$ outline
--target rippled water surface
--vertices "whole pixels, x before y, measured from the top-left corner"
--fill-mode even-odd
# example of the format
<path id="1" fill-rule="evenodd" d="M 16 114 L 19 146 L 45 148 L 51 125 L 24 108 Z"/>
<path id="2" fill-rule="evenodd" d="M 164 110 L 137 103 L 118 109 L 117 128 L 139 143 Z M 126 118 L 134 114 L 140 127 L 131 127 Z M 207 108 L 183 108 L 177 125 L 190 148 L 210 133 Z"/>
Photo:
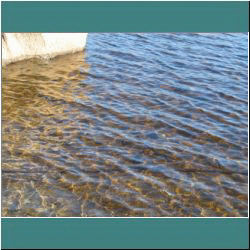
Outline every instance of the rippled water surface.
<path id="1" fill-rule="evenodd" d="M 88 35 L 87 47 L 84 52 L 59 57 L 48 61 L 35 59 L 9 65 L 2 70 L 2 216 L 61 216 L 102 216 L 184 217 L 189 216 L 209 217 L 226 216 L 248 216 L 248 41 L 247 34 L 116 34 L 92 34 Z"/>

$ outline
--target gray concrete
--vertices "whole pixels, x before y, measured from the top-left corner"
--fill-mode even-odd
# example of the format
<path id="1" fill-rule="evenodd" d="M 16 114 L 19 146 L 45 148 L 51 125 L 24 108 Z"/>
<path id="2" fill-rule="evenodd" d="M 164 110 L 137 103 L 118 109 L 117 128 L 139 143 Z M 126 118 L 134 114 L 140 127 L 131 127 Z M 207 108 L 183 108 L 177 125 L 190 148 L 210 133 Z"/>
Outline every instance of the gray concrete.
<path id="1" fill-rule="evenodd" d="M 2 33 L 2 65 L 5 65 L 9 63 L 34 57 L 44 57 L 46 58 L 68 53 L 72 53 L 83 50 L 86 47 L 87 33 Z"/>

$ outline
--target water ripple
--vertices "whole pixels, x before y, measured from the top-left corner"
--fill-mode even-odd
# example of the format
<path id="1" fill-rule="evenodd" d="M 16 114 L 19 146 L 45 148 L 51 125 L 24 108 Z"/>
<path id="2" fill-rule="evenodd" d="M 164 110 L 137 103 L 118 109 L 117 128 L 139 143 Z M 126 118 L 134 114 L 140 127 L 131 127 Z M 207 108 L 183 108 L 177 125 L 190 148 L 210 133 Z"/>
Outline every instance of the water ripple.
<path id="1" fill-rule="evenodd" d="M 3 69 L 2 90 L 3 123 L 2 132 L 2 216 L 87 217 L 139 216 L 150 217 L 218 217 L 227 216 L 244 217 L 248 216 L 248 67 L 248 34 L 210 33 L 120 34 L 89 34 L 86 52 L 63 56 L 49 61 L 33 59 L 9 65 Z"/>

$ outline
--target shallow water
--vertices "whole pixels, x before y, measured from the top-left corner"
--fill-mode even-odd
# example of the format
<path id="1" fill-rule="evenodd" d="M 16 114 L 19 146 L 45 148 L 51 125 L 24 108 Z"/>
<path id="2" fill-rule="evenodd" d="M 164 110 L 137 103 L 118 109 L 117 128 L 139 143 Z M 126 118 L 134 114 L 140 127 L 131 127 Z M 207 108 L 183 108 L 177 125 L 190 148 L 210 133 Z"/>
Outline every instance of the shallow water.
<path id="1" fill-rule="evenodd" d="M 187 217 L 248 216 L 248 34 L 133 34 L 89 33 L 87 47 L 84 52 L 59 57 L 48 61 L 35 59 L 9 65 L 2 70 L 2 216 L 85 217 L 105 216 L 134 217 Z"/>

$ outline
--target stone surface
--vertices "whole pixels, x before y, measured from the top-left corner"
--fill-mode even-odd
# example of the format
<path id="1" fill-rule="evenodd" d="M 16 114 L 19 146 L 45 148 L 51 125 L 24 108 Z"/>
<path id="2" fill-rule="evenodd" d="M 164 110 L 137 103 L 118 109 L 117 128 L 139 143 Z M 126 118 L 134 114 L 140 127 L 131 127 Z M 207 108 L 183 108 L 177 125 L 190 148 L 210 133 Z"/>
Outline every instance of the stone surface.
<path id="1" fill-rule="evenodd" d="M 51 57 L 62 54 L 71 53 L 83 50 L 86 44 L 87 33 L 2 33 L 2 64 L 4 65 L 13 62 L 30 58 L 35 57 Z"/>

